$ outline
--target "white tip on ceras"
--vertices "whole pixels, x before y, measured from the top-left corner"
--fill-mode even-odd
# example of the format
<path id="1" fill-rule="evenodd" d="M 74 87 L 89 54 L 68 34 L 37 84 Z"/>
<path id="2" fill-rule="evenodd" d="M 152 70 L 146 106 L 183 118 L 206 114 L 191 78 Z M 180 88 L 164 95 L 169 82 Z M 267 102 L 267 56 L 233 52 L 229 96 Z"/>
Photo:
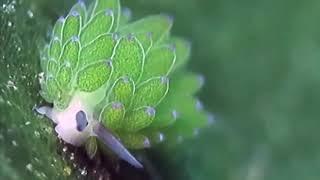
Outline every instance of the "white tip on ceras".
<path id="1" fill-rule="evenodd" d="M 75 146 L 79 146 L 83 145 L 90 136 L 94 136 L 98 138 L 116 154 L 122 159 L 128 162 L 132 165 L 138 168 L 144 168 L 130 153 L 121 143 L 116 137 L 112 135 L 111 131 L 107 130 L 100 122 L 93 117 L 93 112 L 86 105 L 80 97 L 75 96 L 71 101 L 68 107 L 64 110 L 59 110 L 45 106 L 40 107 L 35 109 L 38 113 L 46 116 L 53 121 L 56 125 L 55 130 L 57 133 L 59 138 L 63 139 L 66 142 Z"/>

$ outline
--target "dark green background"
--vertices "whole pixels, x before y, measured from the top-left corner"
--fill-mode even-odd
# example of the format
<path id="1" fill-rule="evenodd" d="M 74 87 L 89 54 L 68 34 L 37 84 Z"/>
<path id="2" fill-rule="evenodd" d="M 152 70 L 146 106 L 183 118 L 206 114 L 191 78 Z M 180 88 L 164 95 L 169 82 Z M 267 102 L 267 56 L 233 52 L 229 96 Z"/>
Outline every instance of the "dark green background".
<path id="1" fill-rule="evenodd" d="M 162 145 L 147 153 L 159 177 L 166 179 L 269 180 L 315 180 L 320 178 L 320 152 L 318 123 L 320 99 L 320 1 L 316 0 L 303 1 L 291 0 L 173 0 L 123 0 L 122 5 L 131 8 L 135 19 L 148 14 L 170 13 L 175 19 L 173 33 L 191 40 L 193 48 L 189 69 L 204 75 L 206 80 L 204 87 L 199 95 L 207 110 L 214 114 L 215 122 L 212 126 L 200 131 L 200 135 L 194 139 L 187 140 L 180 146 L 165 151 Z M 39 60 L 37 47 L 41 42 L 57 17 L 65 13 L 75 1 L 23 0 L 18 0 L 14 12 L 6 12 L 1 4 L 13 1 L 0 0 L 0 129 L 0 179 L 44 178 L 43 174 L 49 178 L 66 178 L 66 163 L 57 152 L 57 143 L 52 131 L 50 123 L 35 115 L 31 110 L 34 105 L 43 102 L 37 93 L 39 89 L 35 75 L 39 73 Z M 8 84 L 8 80 L 13 81 L 18 89 L 16 91 Z M 33 164 L 31 172 L 26 167 L 29 163 Z M 33 11 L 33 17 L 28 16 L 27 10 Z M 25 125 L 28 120 L 31 124 Z"/>

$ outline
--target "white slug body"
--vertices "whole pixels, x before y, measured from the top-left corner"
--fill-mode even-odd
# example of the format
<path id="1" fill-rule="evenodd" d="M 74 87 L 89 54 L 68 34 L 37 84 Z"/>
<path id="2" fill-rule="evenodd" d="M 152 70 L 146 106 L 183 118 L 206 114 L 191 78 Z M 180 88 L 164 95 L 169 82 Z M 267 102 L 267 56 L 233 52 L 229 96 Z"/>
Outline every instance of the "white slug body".
<path id="1" fill-rule="evenodd" d="M 94 134 L 92 130 L 93 126 L 93 125 L 97 123 L 97 120 L 94 120 L 92 111 L 91 113 L 83 102 L 80 97 L 75 96 L 71 101 L 69 107 L 66 109 L 62 111 L 57 110 L 53 109 L 52 114 L 52 121 L 56 123 L 55 131 L 57 132 L 58 136 L 66 142 L 76 146 L 80 146 L 84 144 L 88 138 Z M 87 117 L 88 124 L 83 131 L 78 131 L 77 129 L 76 114 L 80 111 L 84 111 Z"/>
<path id="2" fill-rule="evenodd" d="M 97 137 L 116 154 L 121 158 L 137 168 L 143 168 L 143 165 L 138 161 L 135 158 L 122 144 L 115 136 L 98 121 L 94 118 L 92 108 L 86 104 L 83 97 L 88 97 L 80 92 L 81 96 L 75 96 L 70 102 L 69 106 L 64 110 L 60 110 L 44 106 L 35 109 L 38 113 L 46 116 L 53 121 L 56 125 L 55 130 L 59 138 L 66 142 L 75 146 L 80 146 L 87 142 L 88 138 L 91 136 Z"/>

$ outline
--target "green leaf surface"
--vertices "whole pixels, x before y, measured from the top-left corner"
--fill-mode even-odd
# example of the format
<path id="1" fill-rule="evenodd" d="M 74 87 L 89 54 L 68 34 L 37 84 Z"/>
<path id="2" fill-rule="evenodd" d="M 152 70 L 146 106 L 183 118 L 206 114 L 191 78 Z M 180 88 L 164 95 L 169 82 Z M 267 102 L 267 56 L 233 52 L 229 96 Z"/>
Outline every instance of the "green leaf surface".
<path id="1" fill-rule="evenodd" d="M 81 70 L 80 71 L 77 76 L 77 87 L 80 91 L 89 92 L 96 90 L 107 83 L 111 74 L 112 74 L 112 68 L 113 70 L 112 64 L 108 61 L 105 60 L 103 61 L 91 64 L 87 66 Z"/>
<path id="2" fill-rule="evenodd" d="M 124 106 L 122 103 L 118 102 L 111 102 L 103 108 L 99 117 L 99 121 L 101 122 L 107 127 L 113 130 L 116 130 L 122 128 L 123 125 L 124 127 L 124 123 L 123 121 L 125 114 L 126 111 Z"/>
<path id="3" fill-rule="evenodd" d="M 94 7 L 92 14 L 92 16 L 93 16 L 101 11 L 110 10 L 113 12 L 114 16 L 114 23 L 113 32 L 117 29 L 120 17 L 121 9 L 119 0 L 95 0 Z"/>
<path id="4" fill-rule="evenodd" d="M 190 56 L 191 48 L 191 43 L 188 41 L 182 38 L 173 37 L 170 41 L 175 47 L 176 56 L 176 60 L 174 68 L 177 69 L 180 67 L 185 65 Z"/>
<path id="5" fill-rule="evenodd" d="M 77 37 L 73 37 L 67 42 L 66 43 L 63 48 L 63 52 L 60 59 L 60 63 L 62 64 L 66 64 L 72 68 L 74 70 L 76 70 L 78 63 L 79 57 L 80 43 L 78 38 Z"/>
<path id="6" fill-rule="evenodd" d="M 170 97 L 167 99 L 170 99 L 178 96 L 183 97 L 188 96 L 190 97 L 197 93 L 203 85 L 205 80 L 204 81 L 204 77 L 200 75 L 196 75 L 195 73 L 183 71 L 180 71 L 172 75 L 170 86 Z"/>
<path id="7" fill-rule="evenodd" d="M 119 26 L 123 26 L 129 22 L 132 18 L 132 13 L 130 9 L 126 7 L 125 7 L 121 9 L 121 14 L 120 19 Z"/>
<path id="8" fill-rule="evenodd" d="M 112 57 L 112 61 L 114 66 L 114 70 L 115 72 L 113 78 L 117 79 L 118 78 L 122 76 L 126 76 L 132 78 L 135 83 L 140 77 L 142 73 L 144 63 L 144 59 L 145 57 L 143 49 L 139 41 L 133 36 L 129 36 L 121 38 L 116 46 L 114 56 Z"/>
<path id="9" fill-rule="evenodd" d="M 66 18 L 63 25 L 62 34 L 62 44 L 63 44 L 73 37 L 78 37 L 80 32 L 81 24 L 81 17 L 78 11 L 72 11 Z"/>
<path id="10" fill-rule="evenodd" d="M 117 41 L 114 38 L 112 34 L 105 34 L 98 36 L 96 39 L 86 46 L 81 49 L 80 53 L 79 68 L 81 68 L 86 65 L 92 63 L 105 59 L 106 60 L 110 59 L 112 55 L 114 47 Z"/>
<path id="11" fill-rule="evenodd" d="M 145 62 L 144 71 L 142 79 L 142 81 L 146 80 L 152 77 L 161 76 L 166 76 L 169 74 L 173 67 L 175 63 L 176 57 L 175 49 L 173 47 L 169 46 L 161 46 L 163 47 L 158 47 L 151 50 L 147 56 Z"/>
<path id="12" fill-rule="evenodd" d="M 158 110 L 157 115 L 154 121 L 151 126 L 154 128 L 163 128 L 167 126 L 171 125 L 176 122 L 179 118 L 181 118 L 180 114 L 183 113 L 184 109 L 188 110 L 188 108 L 181 108 L 186 104 L 190 103 L 193 110 L 196 106 L 194 102 L 191 103 L 193 96 L 199 89 L 202 85 L 203 81 L 199 77 L 192 73 L 186 72 L 181 72 L 173 75 L 170 81 L 170 89 L 167 94 L 165 100 L 158 106 Z M 199 112 L 195 112 L 196 114 Z"/>
<path id="13" fill-rule="evenodd" d="M 92 136 L 86 141 L 85 146 L 85 148 L 88 156 L 89 156 L 90 159 L 93 159 L 96 154 L 98 150 L 98 145 L 97 138 Z"/>
<path id="14" fill-rule="evenodd" d="M 53 103 L 54 99 L 54 95 L 53 97 L 52 94 L 48 92 L 48 90 L 46 82 L 44 82 L 40 84 L 41 88 L 40 93 L 39 91 L 40 96 L 46 100 L 46 102 Z"/>
<path id="15" fill-rule="evenodd" d="M 153 44 L 156 44 L 160 42 L 165 36 L 169 34 L 172 24 L 172 19 L 169 17 L 165 15 L 156 15 L 152 16 L 146 17 L 142 19 L 131 23 L 121 28 L 119 31 L 122 34 L 128 34 L 133 33 L 137 34 L 144 33 L 151 33 Z"/>
<path id="16" fill-rule="evenodd" d="M 108 101 L 111 102 L 121 102 L 128 110 L 129 108 L 135 91 L 135 85 L 132 79 L 127 77 L 122 77 L 118 79 L 111 88 L 110 92 L 108 96 Z"/>
<path id="17" fill-rule="evenodd" d="M 79 13 L 81 17 L 81 24 L 84 25 L 87 21 L 88 16 L 86 6 L 84 2 L 80 0 L 74 5 L 73 5 L 70 11 L 71 12 L 75 11 Z"/>
<path id="18" fill-rule="evenodd" d="M 47 44 L 45 44 L 43 49 L 40 49 L 39 55 L 40 53 L 40 66 L 43 71 L 45 71 L 46 74 L 47 69 L 47 65 L 49 58 L 49 45 Z"/>
<path id="19" fill-rule="evenodd" d="M 57 95 L 55 94 L 54 106 L 57 110 L 62 111 L 66 109 L 68 107 L 72 97 L 72 95 L 70 92 L 69 94 L 70 90 L 69 88 L 68 90 L 68 86 L 64 87 L 61 87 L 60 93 Z M 59 84 L 58 85 L 59 87 Z"/>
<path id="20" fill-rule="evenodd" d="M 62 47 L 61 46 L 61 41 L 56 37 L 54 37 L 50 43 L 49 50 L 49 56 L 51 60 L 53 60 L 58 61 L 60 56 Z"/>
<path id="21" fill-rule="evenodd" d="M 201 109 L 197 109 L 197 100 L 193 98 L 189 98 L 180 101 L 179 106 L 177 106 L 177 111 L 179 114 L 177 121 L 166 131 L 165 131 L 169 136 L 173 137 L 182 136 L 186 138 L 191 137 L 195 134 L 194 130 L 198 128 L 204 127 L 208 122 L 208 118 L 206 113 L 204 113 Z"/>
<path id="22" fill-rule="evenodd" d="M 131 149 L 140 149 L 147 148 L 151 146 L 149 139 L 144 135 L 136 133 L 132 133 L 128 134 L 119 134 L 120 139 L 123 144 L 127 147 Z"/>
<path id="23" fill-rule="evenodd" d="M 148 106 L 146 106 L 127 113 L 126 116 L 124 120 L 124 124 L 125 124 L 123 127 L 124 130 L 130 132 L 135 132 L 139 131 L 144 128 L 149 126 L 152 122 L 153 121 L 156 114 L 156 110 L 152 107 Z"/>
<path id="24" fill-rule="evenodd" d="M 169 89 L 169 79 L 166 77 L 155 77 L 144 82 L 137 87 L 132 106 L 134 108 L 138 108 L 144 106 L 150 106 L 154 107 L 157 106 L 166 95 Z"/>
<path id="25" fill-rule="evenodd" d="M 56 79 L 59 86 L 66 90 L 70 90 L 71 88 L 71 82 L 73 74 L 71 73 L 73 72 L 71 67 L 68 65 L 65 65 L 61 66 L 56 76 Z"/>
<path id="26" fill-rule="evenodd" d="M 166 104 L 164 108 L 159 108 L 158 107 L 159 111 L 157 111 L 157 115 L 156 117 L 150 126 L 152 128 L 155 130 L 156 129 L 164 128 L 169 126 L 175 123 L 179 116 L 179 112 L 177 110 L 177 105 L 170 106 Z"/>
<path id="27" fill-rule="evenodd" d="M 62 40 L 62 31 L 63 25 L 65 21 L 65 18 L 64 17 L 60 17 L 56 22 L 53 28 L 52 33 L 52 37 L 57 37 L 61 42 Z"/>
<path id="28" fill-rule="evenodd" d="M 47 72 L 46 76 L 53 76 L 57 73 L 59 69 L 59 65 L 57 61 L 53 60 L 49 60 L 47 63 Z"/>
<path id="29" fill-rule="evenodd" d="M 90 21 L 85 25 L 81 31 L 80 40 L 81 40 L 81 44 L 84 46 L 91 42 L 91 41 L 95 39 L 100 35 L 105 33 L 109 33 L 113 25 L 114 21 L 114 15 L 112 11 L 110 10 L 106 10 L 100 12 L 90 19 Z"/>
<path id="30" fill-rule="evenodd" d="M 47 89 L 46 93 L 47 93 L 49 97 L 59 97 L 61 94 L 61 92 L 59 88 L 58 83 L 55 78 L 51 77 L 49 77 L 48 79 L 47 77 L 46 84 L 46 91 Z"/>
<path id="31" fill-rule="evenodd" d="M 145 33 L 136 33 L 136 37 L 139 41 L 141 44 L 144 50 L 145 54 L 148 54 L 149 50 L 152 48 L 153 42 L 152 33 L 148 32 L 147 33 L 143 32 Z"/>

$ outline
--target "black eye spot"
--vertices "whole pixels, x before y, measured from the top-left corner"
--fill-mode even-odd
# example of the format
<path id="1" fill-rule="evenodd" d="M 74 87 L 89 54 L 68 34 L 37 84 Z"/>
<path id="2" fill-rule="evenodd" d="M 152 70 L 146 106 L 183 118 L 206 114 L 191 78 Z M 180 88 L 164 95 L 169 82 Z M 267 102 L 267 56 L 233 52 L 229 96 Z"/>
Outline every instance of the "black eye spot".
<path id="1" fill-rule="evenodd" d="M 76 116 L 77 130 L 81 132 L 82 131 L 86 128 L 88 124 L 87 117 L 84 111 L 80 110 L 82 111 L 77 112 Z"/>

